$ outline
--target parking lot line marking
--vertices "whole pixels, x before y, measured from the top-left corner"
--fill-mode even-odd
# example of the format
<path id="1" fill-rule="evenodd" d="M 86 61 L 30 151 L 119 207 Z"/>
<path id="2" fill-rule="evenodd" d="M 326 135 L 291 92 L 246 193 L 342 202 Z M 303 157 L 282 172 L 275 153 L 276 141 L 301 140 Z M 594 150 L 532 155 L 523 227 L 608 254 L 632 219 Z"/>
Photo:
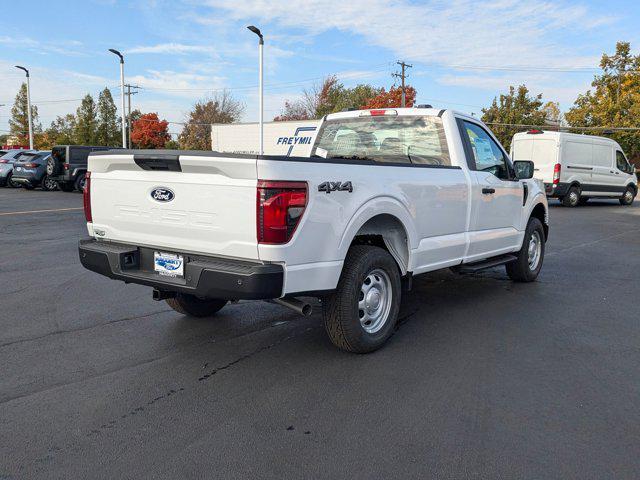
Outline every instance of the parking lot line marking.
<path id="1" fill-rule="evenodd" d="M 16 215 L 29 214 L 42 213 L 57 212 L 68 211 L 83 210 L 83 207 L 74 207 L 72 208 L 50 209 L 41 210 L 23 211 L 10 212 L 0 213 L 0 216 L 7 216 Z"/>

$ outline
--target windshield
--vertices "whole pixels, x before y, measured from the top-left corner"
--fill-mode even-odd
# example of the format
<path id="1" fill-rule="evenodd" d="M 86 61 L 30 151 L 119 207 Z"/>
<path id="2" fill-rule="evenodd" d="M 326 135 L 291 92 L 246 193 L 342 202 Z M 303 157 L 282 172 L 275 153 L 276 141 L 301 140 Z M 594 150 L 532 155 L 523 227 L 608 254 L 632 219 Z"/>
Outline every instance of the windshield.
<path id="1" fill-rule="evenodd" d="M 381 162 L 427 164 L 437 166 L 447 166 L 451 164 L 443 126 L 440 118 L 431 116 L 363 116 L 365 117 L 334 119 L 324 122 L 318 134 L 311 156 L 330 158 L 343 158 L 359 160 L 371 160 Z"/>

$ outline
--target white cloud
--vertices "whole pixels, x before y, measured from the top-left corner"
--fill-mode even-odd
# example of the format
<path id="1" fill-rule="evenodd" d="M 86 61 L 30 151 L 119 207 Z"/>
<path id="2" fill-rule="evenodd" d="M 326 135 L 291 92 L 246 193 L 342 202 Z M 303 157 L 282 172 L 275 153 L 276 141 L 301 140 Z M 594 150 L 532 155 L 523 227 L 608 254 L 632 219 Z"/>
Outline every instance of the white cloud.
<path id="1" fill-rule="evenodd" d="M 162 54 L 183 55 L 191 53 L 215 53 L 215 49 L 213 46 L 195 45 L 187 45 L 179 43 L 163 43 L 161 44 L 146 46 L 140 46 L 134 47 L 126 51 L 127 54 Z"/>

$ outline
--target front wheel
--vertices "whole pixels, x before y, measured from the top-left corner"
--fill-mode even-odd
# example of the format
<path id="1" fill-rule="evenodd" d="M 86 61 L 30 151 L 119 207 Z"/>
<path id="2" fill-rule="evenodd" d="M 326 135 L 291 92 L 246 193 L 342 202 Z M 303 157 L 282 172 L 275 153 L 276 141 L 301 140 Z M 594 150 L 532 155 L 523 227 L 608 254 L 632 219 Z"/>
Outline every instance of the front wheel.
<path id="1" fill-rule="evenodd" d="M 190 294 L 177 293 L 175 298 L 166 299 L 166 303 L 174 310 L 179 313 L 195 317 L 204 317 L 213 316 L 227 304 L 227 300 L 217 299 L 202 299 Z"/>
<path id="2" fill-rule="evenodd" d="M 323 317 L 326 331 L 333 344 L 339 348 L 348 352 L 365 353 L 379 349 L 393 333 L 397 321 L 401 297 L 400 273 L 393 257 L 382 248 L 372 246 L 356 245 L 349 250 L 336 291 L 323 300 Z"/>
<path id="3" fill-rule="evenodd" d="M 634 200 L 636 193 L 636 191 L 632 188 L 634 187 L 629 186 L 626 190 L 623 195 L 619 200 L 620 204 L 624 206 L 628 206 L 632 204 Z"/>
<path id="4" fill-rule="evenodd" d="M 535 218 L 531 218 L 527 226 L 522 247 L 517 255 L 517 259 L 512 262 L 506 264 L 506 271 L 508 275 L 513 281 L 520 282 L 530 282 L 535 281 L 542 267 L 545 249 L 545 236 L 543 226 L 539 219 Z"/>

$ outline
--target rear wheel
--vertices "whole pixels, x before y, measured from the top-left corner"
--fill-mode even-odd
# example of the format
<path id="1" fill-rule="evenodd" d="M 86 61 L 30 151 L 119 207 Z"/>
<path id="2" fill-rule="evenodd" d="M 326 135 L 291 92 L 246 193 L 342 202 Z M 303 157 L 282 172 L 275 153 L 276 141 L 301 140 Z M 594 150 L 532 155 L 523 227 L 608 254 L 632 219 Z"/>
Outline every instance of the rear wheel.
<path id="1" fill-rule="evenodd" d="M 83 192 L 86 181 L 86 174 L 83 173 L 78 176 L 75 182 L 74 188 L 78 191 Z"/>
<path id="2" fill-rule="evenodd" d="M 634 200 L 636 193 L 635 189 L 632 188 L 634 187 L 628 186 L 623 195 L 619 200 L 619 201 L 621 205 L 628 206 L 632 204 Z"/>
<path id="3" fill-rule="evenodd" d="M 572 186 L 562 200 L 563 206 L 570 207 L 575 207 L 579 205 L 580 199 L 580 191 L 576 186 Z"/>
<path id="4" fill-rule="evenodd" d="M 527 226 L 522 247 L 518 253 L 516 260 L 505 265 L 508 276 L 513 280 L 517 282 L 532 282 L 536 279 L 542 267 L 545 249 L 545 239 L 544 230 L 542 224 L 538 218 L 531 218 Z"/>
<path id="5" fill-rule="evenodd" d="M 57 190 L 58 186 L 57 182 L 50 177 L 52 176 L 46 175 L 42 178 L 41 184 L 41 188 L 46 191 L 52 191 Z"/>
<path id="6" fill-rule="evenodd" d="M 11 187 L 12 188 L 20 188 L 21 186 L 21 185 L 13 181 L 12 177 L 12 173 L 11 172 L 8 174 L 7 181 L 7 186 Z"/>
<path id="7" fill-rule="evenodd" d="M 177 293 L 175 298 L 166 299 L 167 304 L 178 313 L 195 317 L 206 317 L 214 315 L 227 304 L 227 300 L 219 299 L 202 299 L 193 295 Z"/>
<path id="8" fill-rule="evenodd" d="M 355 245 L 349 250 L 336 291 L 323 300 L 323 317 L 327 333 L 333 344 L 342 350 L 359 353 L 371 352 L 381 347 L 394 332 L 400 306 L 401 290 L 400 273 L 393 257 L 382 248 L 371 246 Z"/>

